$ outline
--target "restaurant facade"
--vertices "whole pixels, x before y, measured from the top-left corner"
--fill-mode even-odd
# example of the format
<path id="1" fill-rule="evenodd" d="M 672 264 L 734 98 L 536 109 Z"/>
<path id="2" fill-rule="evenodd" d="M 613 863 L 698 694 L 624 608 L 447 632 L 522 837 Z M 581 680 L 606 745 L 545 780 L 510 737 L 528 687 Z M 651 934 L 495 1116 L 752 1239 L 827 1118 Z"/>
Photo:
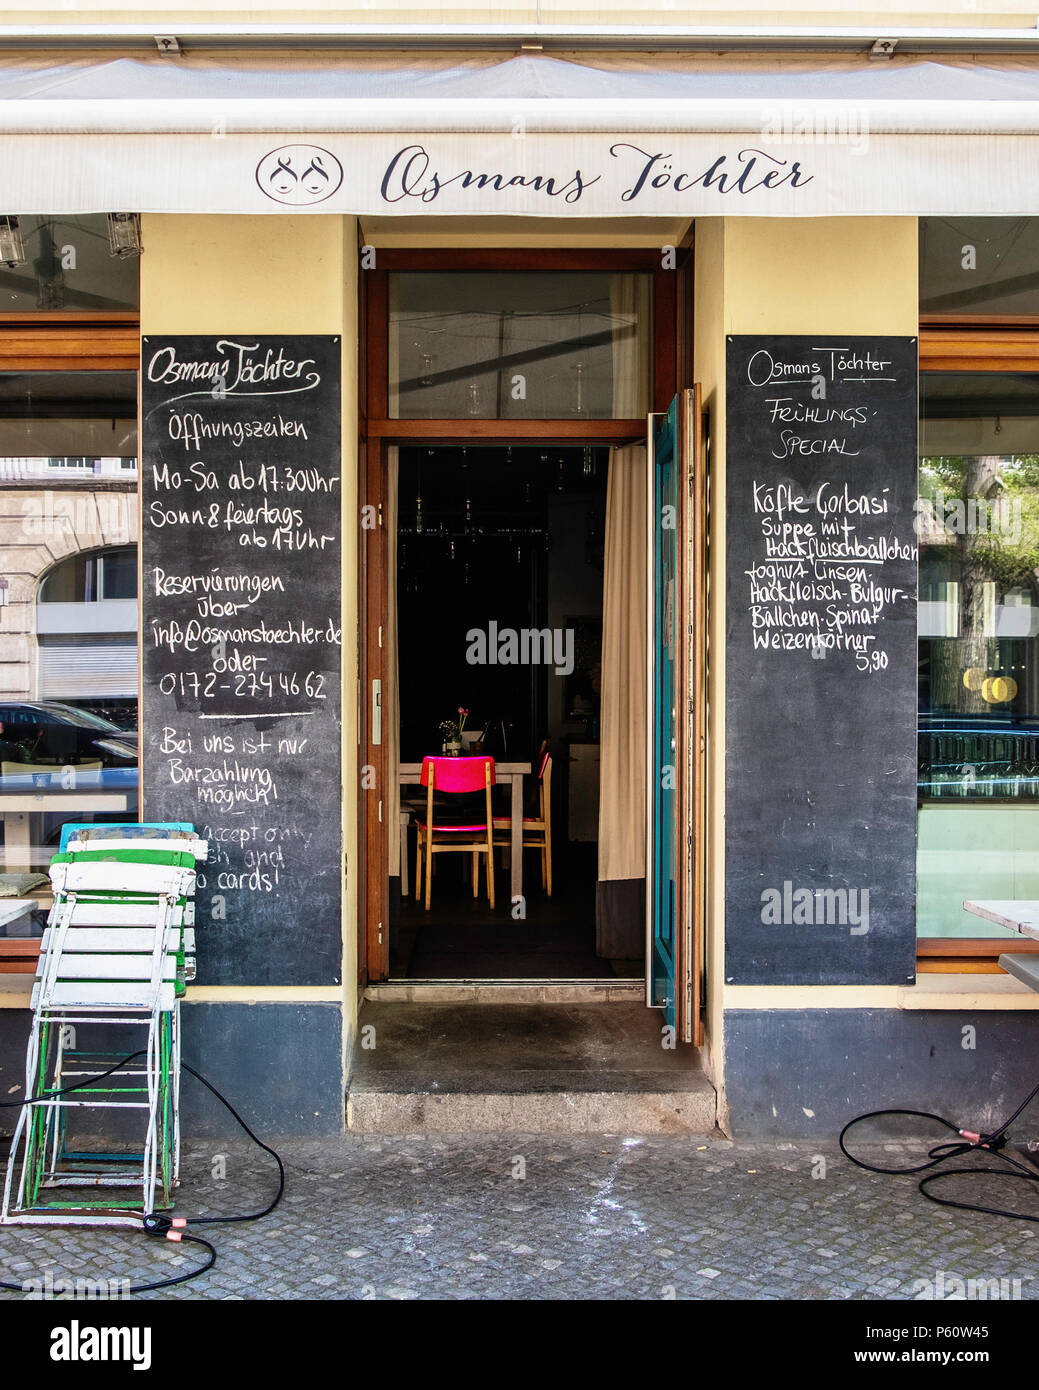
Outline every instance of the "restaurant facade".
<path id="1" fill-rule="evenodd" d="M 0 370 L 9 458 L 138 459 L 140 515 L 124 534 L 35 515 L 24 479 L 3 487 L 3 573 L 17 602 L 0 608 L 5 700 L 48 699 L 47 575 L 83 557 L 67 602 L 102 603 L 103 552 L 138 545 L 140 816 L 194 824 L 211 845 L 197 906 L 198 976 L 185 998 L 185 1053 L 269 1133 L 339 1133 L 370 999 L 643 1003 L 667 1049 L 711 1082 L 719 1125 L 734 1136 L 829 1137 L 855 1114 L 890 1103 L 992 1119 L 1033 1079 L 1039 995 L 997 963 L 1037 946 L 962 905 L 1039 897 L 1039 37 L 1012 13 L 973 31 L 891 25 L 894 12 L 838 31 L 796 15 L 797 35 L 731 21 L 695 31 L 659 23 L 650 43 L 614 26 L 561 22 L 380 32 L 272 16 L 272 28 L 187 22 L 160 36 L 140 17 L 120 33 L 0 34 L 3 176 Z M 457 862 L 438 863 L 425 759 L 459 752 L 494 764 Z M 4 766 L 3 815 L 32 818 L 39 870 L 61 808 L 47 780 L 73 756 L 21 746 Z M 0 941 L 0 1081 L 21 1077 L 30 979 Z M 92 708 L 88 658 L 70 640 L 61 699 Z M 81 251 L 110 237 L 121 280 Z M 125 405 L 127 373 L 137 373 L 137 419 Z M 30 807 L 17 778 L 43 774 Z"/>

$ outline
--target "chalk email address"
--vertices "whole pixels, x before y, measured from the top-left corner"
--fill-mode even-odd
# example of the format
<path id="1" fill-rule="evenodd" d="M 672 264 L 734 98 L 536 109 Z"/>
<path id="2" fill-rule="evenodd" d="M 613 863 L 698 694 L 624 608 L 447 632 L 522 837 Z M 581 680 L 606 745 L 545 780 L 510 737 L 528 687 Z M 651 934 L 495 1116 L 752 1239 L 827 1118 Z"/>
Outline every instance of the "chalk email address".
<path id="1" fill-rule="evenodd" d="M 184 625 L 176 621 L 165 623 L 151 623 L 154 648 L 173 650 L 178 647 L 192 653 L 203 647 L 219 647 L 249 645 L 311 645 L 324 642 L 330 645 L 339 645 L 341 641 L 341 629 L 330 619 L 322 628 L 303 623 L 290 622 L 282 626 L 275 627 L 263 622 L 253 627 L 222 628 L 206 625 L 193 621 Z"/>

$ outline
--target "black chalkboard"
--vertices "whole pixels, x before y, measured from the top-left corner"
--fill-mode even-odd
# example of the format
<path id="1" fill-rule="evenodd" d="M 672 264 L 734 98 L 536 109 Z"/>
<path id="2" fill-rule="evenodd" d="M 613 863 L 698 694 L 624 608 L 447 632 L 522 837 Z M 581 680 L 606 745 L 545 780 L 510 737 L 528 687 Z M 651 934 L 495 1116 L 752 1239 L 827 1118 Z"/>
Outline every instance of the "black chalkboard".
<path id="1" fill-rule="evenodd" d="M 915 979 L 915 893 L 917 648 L 916 644 L 917 346 L 915 338 L 730 336 L 727 345 L 726 456 L 727 567 L 726 672 L 726 981 L 751 984 L 893 984 Z"/>
<path id="2" fill-rule="evenodd" d="M 210 842 L 210 859 L 200 874 L 196 910 L 200 984 L 330 984 L 341 976 L 341 741 L 340 340 L 334 336 L 221 336 L 145 337 L 142 349 L 142 805 L 144 820 L 192 822 Z"/>

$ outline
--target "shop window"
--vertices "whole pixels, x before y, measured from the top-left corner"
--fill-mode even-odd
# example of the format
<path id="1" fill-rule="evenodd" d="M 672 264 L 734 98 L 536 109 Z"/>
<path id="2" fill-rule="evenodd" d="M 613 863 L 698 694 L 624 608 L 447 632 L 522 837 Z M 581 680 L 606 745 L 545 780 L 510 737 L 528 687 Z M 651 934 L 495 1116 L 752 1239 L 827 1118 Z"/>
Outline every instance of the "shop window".
<path id="1" fill-rule="evenodd" d="M 136 546 L 122 546 L 73 555 L 45 574 L 37 595 L 37 689 L 40 700 L 67 702 L 128 729 L 137 727 L 138 654 L 137 637 L 139 619 Z"/>
<path id="2" fill-rule="evenodd" d="M 42 485 L 72 481 L 89 483 L 93 477 L 113 477 L 133 481 L 136 476 L 137 434 L 137 373 L 122 371 L 37 371 L 29 372 L 0 372 L 0 480 L 39 480 Z"/>
<path id="3" fill-rule="evenodd" d="M 0 266 L 0 313 L 102 314 L 113 311 L 135 310 L 139 303 L 139 259 L 135 256 L 121 257 L 111 254 L 108 218 L 104 215 L 75 216 L 20 216 L 15 220 L 21 263 Z"/>
<path id="4" fill-rule="evenodd" d="M 107 324 L 48 322 L 45 332 L 34 322 L 0 323 L 0 419 L 0 492 L 7 521 L 0 558 L 7 585 L 4 703 L 0 713 L 0 817 L 3 823 L 2 870 L 10 874 L 46 869 L 66 820 L 135 819 L 138 789 L 137 696 L 137 372 L 107 368 L 129 361 L 129 339 L 139 334 L 128 315 L 115 332 Z M 30 788 L 41 809 L 28 812 L 14 800 Z M 34 369 L 37 359 L 61 365 L 52 370 Z"/>
<path id="5" fill-rule="evenodd" d="M 71 557 L 54 568 L 43 580 L 38 597 L 39 603 L 86 603 L 137 599 L 137 549 L 133 546 L 116 548 Z"/>
<path id="6" fill-rule="evenodd" d="M 652 276 L 591 271 L 547 271 L 534 275 L 520 271 L 402 271 L 389 275 L 389 415 L 400 419 L 600 419 L 641 417 L 648 410 L 651 394 Z"/>
<path id="7" fill-rule="evenodd" d="M 920 225 L 920 311 L 924 319 L 1012 319 L 1039 314 L 1039 218 L 922 218 Z"/>
<path id="8" fill-rule="evenodd" d="M 921 376 L 921 449 L 917 527 L 919 542 L 919 764 L 918 931 L 924 937 L 973 937 L 1010 935 L 962 911 L 964 898 L 1039 898 L 1039 373 L 927 372 Z"/>

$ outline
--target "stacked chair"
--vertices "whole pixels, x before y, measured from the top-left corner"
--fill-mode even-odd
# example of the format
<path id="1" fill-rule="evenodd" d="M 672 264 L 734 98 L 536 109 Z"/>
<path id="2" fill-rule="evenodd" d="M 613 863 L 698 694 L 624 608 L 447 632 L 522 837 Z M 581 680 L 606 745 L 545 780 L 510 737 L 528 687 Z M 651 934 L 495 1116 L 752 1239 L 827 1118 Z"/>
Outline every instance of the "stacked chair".
<path id="1" fill-rule="evenodd" d="M 54 895 L 31 1000 L 32 1020 L 27 1052 L 25 1094 L 34 1101 L 20 1109 L 6 1174 L 0 1223 L 143 1225 L 155 1210 L 170 1210 L 179 1170 L 180 999 L 194 973 L 194 898 L 197 864 L 207 857 L 207 846 L 189 824 L 133 824 L 66 825 L 50 873 Z M 112 1125 L 118 1115 L 135 1120 L 134 1148 L 129 1151 L 74 1146 L 70 1112 L 106 1112 Z M 101 1075 L 127 1055 L 140 1050 L 144 1055 L 108 1076 Z M 121 1050 L 94 1044 L 115 1037 Z"/>

